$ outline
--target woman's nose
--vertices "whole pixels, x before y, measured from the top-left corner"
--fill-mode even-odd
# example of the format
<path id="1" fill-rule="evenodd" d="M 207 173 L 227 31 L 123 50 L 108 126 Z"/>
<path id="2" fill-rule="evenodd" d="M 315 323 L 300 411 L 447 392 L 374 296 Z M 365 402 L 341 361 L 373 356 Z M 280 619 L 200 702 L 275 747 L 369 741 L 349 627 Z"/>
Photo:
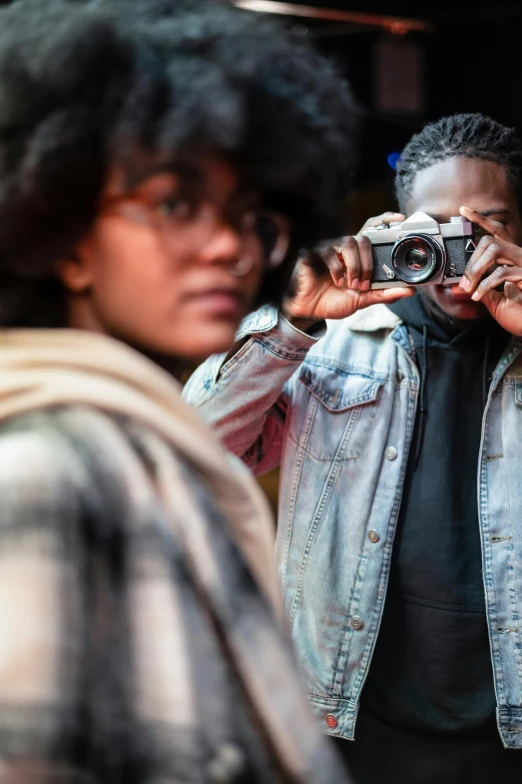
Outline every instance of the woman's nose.
<path id="1" fill-rule="evenodd" d="M 214 230 L 208 241 L 202 249 L 200 254 L 201 260 L 209 264 L 236 264 L 241 255 L 244 243 L 241 233 L 230 225 L 222 221 Z"/>

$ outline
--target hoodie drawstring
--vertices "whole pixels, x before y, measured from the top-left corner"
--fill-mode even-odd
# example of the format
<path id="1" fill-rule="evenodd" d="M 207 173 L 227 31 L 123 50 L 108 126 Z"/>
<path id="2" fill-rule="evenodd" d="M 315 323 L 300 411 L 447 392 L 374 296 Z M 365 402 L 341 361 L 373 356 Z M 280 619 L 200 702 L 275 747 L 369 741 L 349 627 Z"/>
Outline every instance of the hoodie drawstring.
<path id="1" fill-rule="evenodd" d="M 420 402 L 419 420 L 415 453 L 415 458 L 414 471 L 416 471 L 422 449 L 427 412 L 426 407 L 426 387 L 428 372 L 428 353 L 427 349 L 428 339 L 428 330 L 426 325 L 423 325 L 423 339 L 422 346 L 424 371 L 421 375 Z"/>
<path id="2" fill-rule="evenodd" d="M 486 333 L 485 349 L 483 367 L 482 387 L 483 397 L 483 409 L 485 409 L 488 393 L 488 369 L 490 349 L 490 335 L 489 330 Z"/>

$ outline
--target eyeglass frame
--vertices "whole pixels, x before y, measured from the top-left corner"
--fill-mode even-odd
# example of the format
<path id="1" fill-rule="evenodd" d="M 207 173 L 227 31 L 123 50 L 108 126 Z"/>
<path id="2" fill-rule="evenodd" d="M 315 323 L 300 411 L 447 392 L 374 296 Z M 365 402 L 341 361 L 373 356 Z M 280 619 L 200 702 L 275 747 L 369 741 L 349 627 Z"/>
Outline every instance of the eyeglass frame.
<path id="1" fill-rule="evenodd" d="M 196 232 L 196 228 L 206 225 L 211 226 L 206 237 L 201 231 L 204 240 L 197 243 L 198 247 L 194 247 L 194 253 L 200 252 L 213 240 L 219 229 L 226 225 L 243 237 L 248 232 L 258 243 L 262 251 L 262 243 L 252 226 L 238 226 L 236 218 L 232 216 L 233 209 L 236 205 L 232 202 L 224 209 L 208 197 L 199 199 L 196 214 L 177 217 L 180 222 L 176 229 L 173 224 L 175 220 L 168 204 L 169 198 L 164 198 L 155 205 L 137 193 L 137 189 L 102 199 L 100 205 L 100 214 L 124 206 L 139 206 L 147 216 L 147 223 L 163 237 L 167 233 L 179 233 L 187 230 L 187 225 L 182 226 L 180 221 L 188 219 L 192 224 L 192 231 Z M 252 223 L 257 217 L 268 217 L 277 228 L 278 232 L 276 245 L 269 258 L 263 257 L 263 265 L 266 270 L 276 269 L 285 261 L 290 245 L 291 232 L 289 219 L 278 211 L 263 207 L 257 208 L 249 207 L 241 215 L 242 222 Z M 135 223 L 144 223 L 143 219 L 131 215 L 126 211 L 118 213 Z M 175 195 L 174 199 L 183 201 L 183 197 Z M 169 221 L 170 225 L 163 225 L 165 221 Z M 229 212 L 229 217 L 223 214 Z"/>

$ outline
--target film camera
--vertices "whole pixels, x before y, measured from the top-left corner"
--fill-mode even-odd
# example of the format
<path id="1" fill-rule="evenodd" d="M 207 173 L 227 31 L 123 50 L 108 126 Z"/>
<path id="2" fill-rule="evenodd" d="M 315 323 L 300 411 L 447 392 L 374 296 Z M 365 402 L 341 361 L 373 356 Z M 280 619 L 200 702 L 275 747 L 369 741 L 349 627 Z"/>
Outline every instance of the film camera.
<path id="1" fill-rule="evenodd" d="M 395 222 L 368 229 L 363 233 L 371 239 L 374 268 L 371 289 L 379 289 L 407 285 L 431 285 L 435 284 L 450 285 L 458 282 L 462 276 L 467 263 L 476 246 L 474 234 L 475 227 L 463 217 L 451 217 L 449 223 L 440 224 L 425 213 L 417 212 L 403 222 Z"/>

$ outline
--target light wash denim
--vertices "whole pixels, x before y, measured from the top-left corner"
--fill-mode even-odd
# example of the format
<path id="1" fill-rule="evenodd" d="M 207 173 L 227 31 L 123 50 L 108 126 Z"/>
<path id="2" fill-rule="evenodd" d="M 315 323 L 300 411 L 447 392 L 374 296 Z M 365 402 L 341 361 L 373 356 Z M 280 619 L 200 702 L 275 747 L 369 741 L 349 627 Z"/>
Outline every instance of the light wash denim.
<path id="1" fill-rule="evenodd" d="M 238 338 L 249 338 L 229 361 L 219 355 L 205 362 L 190 379 L 184 394 L 215 427 L 228 447 L 259 474 L 281 464 L 280 511 L 276 545 L 287 612 L 311 702 L 328 733 L 353 740 L 362 687 L 367 676 L 382 617 L 394 539 L 418 398 L 419 376 L 404 324 L 384 305 L 376 305 L 344 321 L 328 322 L 325 333 L 312 337 L 297 330 L 273 308 L 264 307 L 244 321 Z M 522 340 L 513 338 L 495 369 L 484 414 L 477 478 L 484 584 L 500 734 L 505 747 L 522 749 Z"/>

